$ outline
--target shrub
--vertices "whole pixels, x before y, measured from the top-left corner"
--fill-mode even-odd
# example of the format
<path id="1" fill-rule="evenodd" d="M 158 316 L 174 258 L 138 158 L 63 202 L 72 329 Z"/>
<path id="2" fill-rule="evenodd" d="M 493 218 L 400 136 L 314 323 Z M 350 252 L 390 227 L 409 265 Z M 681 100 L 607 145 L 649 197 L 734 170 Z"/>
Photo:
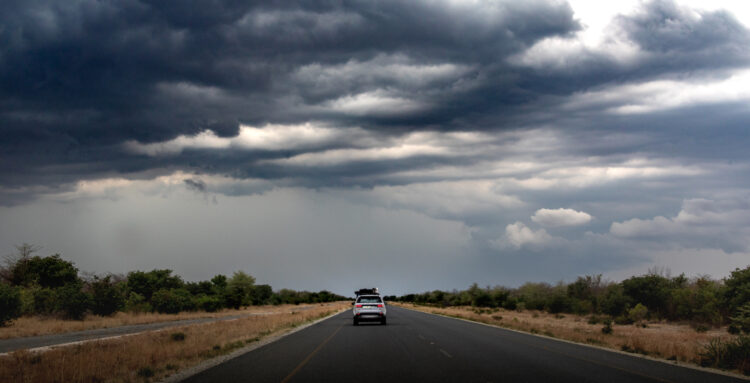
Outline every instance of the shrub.
<path id="1" fill-rule="evenodd" d="M 647 307 L 640 303 L 639 302 L 636 306 L 628 310 L 628 317 L 632 322 L 638 323 L 646 319 L 647 314 L 648 316 L 648 311 Z"/>
<path id="2" fill-rule="evenodd" d="M 7 325 L 14 319 L 20 316 L 21 312 L 21 301 L 19 289 L 4 283 L 0 283 L 0 327 Z"/>
<path id="3" fill-rule="evenodd" d="M 176 341 L 184 341 L 186 337 L 185 333 L 181 332 L 175 332 L 177 333 L 172 333 L 170 336 L 171 340 Z"/>
<path id="4" fill-rule="evenodd" d="M 700 333 L 704 333 L 708 331 L 710 329 L 706 325 L 698 323 L 691 326 L 696 332 Z"/>
<path id="5" fill-rule="evenodd" d="M 650 308 L 658 313 L 661 309 L 666 307 L 671 294 L 672 282 L 667 278 L 657 274 L 653 273 L 647 275 L 632 277 L 621 282 L 626 297 L 632 298 L 632 302 L 639 302 Z"/>
<path id="6" fill-rule="evenodd" d="M 554 314 L 562 312 L 569 312 L 571 307 L 570 302 L 567 296 L 563 293 L 555 293 L 549 300 L 546 306 L 547 311 Z"/>
<path id="7" fill-rule="evenodd" d="M 139 377 L 150 378 L 148 377 L 153 377 L 155 374 L 154 370 L 150 367 L 142 367 L 137 370 L 137 374 Z"/>
<path id="8" fill-rule="evenodd" d="M 219 310 L 223 308 L 223 301 L 220 297 L 214 296 L 210 296 L 202 295 L 195 298 L 195 306 L 199 309 L 208 312 L 214 312 Z"/>
<path id="9" fill-rule="evenodd" d="M 89 295 L 83 292 L 79 283 L 72 283 L 57 289 L 56 290 L 56 311 L 61 312 L 65 318 L 79 320 L 83 318 L 90 305 L 90 299 Z"/>
<path id="10" fill-rule="evenodd" d="M 32 290 L 33 302 L 33 313 L 40 315 L 50 315 L 55 311 L 56 307 L 56 299 L 55 294 L 53 290 L 48 288 L 35 288 Z"/>
<path id="11" fill-rule="evenodd" d="M 46 257 L 35 256 L 30 258 L 21 258 L 11 269 L 13 284 L 28 286 L 33 284 L 37 284 L 42 287 L 53 288 L 61 287 L 67 284 L 79 281 L 77 268 L 70 262 L 62 259 L 58 253 L 54 255 Z"/>
<path id="12" fill-rule="evenodd" d="M 725 303 L 730 313 L 734 312 L 741 306 L 750 301 L 750 265 L 744 269 L 737 269 L 731 273 L 730 277 L 726 279 L 725 283 L 726 287 L 724 294 Z"/>
<path id="13" fill-rule="evenodd" d="M 614 323 L 620 325 L 626 325 L 633 324 L 633 322 L 629 317 L 624 315 L 621 315 L 614 318 Z"/>
<path id="14" fill-rule="evenodd" d="M 125 310 L 129 312 L 138 313 L 148 312 L 152 311 L 152 306 L 145 300 L 144 296 L 135 292 L 131 292 L 128 297 L 125 303 Z"/>
<path id="15" fill-rule="evenodd" d="M 518 302 L 517 301 L 515 298 L 507 298 L 503 303 L 502 307 L 508 310 L 516 310 Z"/>
<path id="16" fill-rule="evenodd" d="M 602 312 L 614 316 L 621 315 L 628 306 L 628 299 L 625 295 L 622 286 L 615 284 L 608 287 L 601 298 L 600 307 Z"/>
<path id="17" fill-rule="evenodd" d="M 732 326 L 740 331 L 745 333 L 750 334 L 750 302 L 738 308 L 736 315 L 730 317 L 731 322 Z"/>
<path id="18" fill-rule="evenodd" d="M 109 316 L 121 309 L 124 304 L 124 298 L 120 290 L 115 284 L 111 282 L 111 277 L 109 276 L 102 279 L 96 278 L 94 282 L 91 283 L 92 303 L 92 310 L 94 314 L 105 316 Z"/>
<path id="19" fill-rule="evenodd" d="M 154 310 L 161 313 L 175 314 L 185 310 L 189 310 L 194 307 L 189 292 L 184 289 L 170 289 L 172 290 L 161 289 L 153 294 L 151 302 Z"/>
<path id="20" fill-rule="evenodd" d="M 700 356 L 700 361 L 702 366 L 708 366 L 726 369 L 737 369 L 744 374 L 750 375 L 750 336 L 739 336 L 737 338 L 725 341 L 719 338 L 712 339 L 709 344 L 705 347 L 704 351 Z"/>
<path id="21" fill-rule="evenodd" d="M 148 272 L 136 271 L 128 273 L 127 282 L 128 291 L 137 293 L 143 296 L 147 301 L 151 299 L 152 295 L 157 291 L 164 289 L 168 290 L 183 287 L 184 284 L 181 277 L 172 275 L 172 270 L 166 269 L 156 269 Z"/>
<path id="22" fill-rule="evenodd" d="M 608 335 L 613 333 L 612 322 L 609 318 L 604 321 L 604 325 L 601 330 L 603 334 L 607 334 Z"/>

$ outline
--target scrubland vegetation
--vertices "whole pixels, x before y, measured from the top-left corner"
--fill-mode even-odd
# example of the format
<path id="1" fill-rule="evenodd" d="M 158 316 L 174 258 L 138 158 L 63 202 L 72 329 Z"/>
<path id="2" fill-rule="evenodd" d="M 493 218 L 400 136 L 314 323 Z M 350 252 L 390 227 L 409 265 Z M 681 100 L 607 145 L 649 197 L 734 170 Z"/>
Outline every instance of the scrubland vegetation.
<path id="1" fill-rule="evenodd" d="M 347 302 L 310 305 L 276 312 L 268 315 L 244 317 L 236 320 L 207 323 L 173 328 L 163 331 L 150 332 L 99 341 L 94 341 L 66 347 L 55 348 L 42 353 L 22 351 L 0 356 L 0 382 L 32 382 L 36 383 L 59 382 L 134 382 L 155 381 L 207 359 L 226 354 L 259 340 L 349 307 Z"/>
<path id="2" fill-rule="evenodd" d="M 714 280 L 706 276 L 689 279 L 684 275 L 672 277 L 656 271 L 626 279 L 619 283 L 603 281 L 600 275 L 579 277 L 576 281 L 567 284 L 527 283 L 517 288 L 509 288 L 500 286 L 481 288 L 475 284 L 466 290 L 449 292 L 437 290 L 424 293 L 385 297 L 391 301 L 406 302 L 443 309 L 441 313 L 460 316 L 473 315 L 473 319 L 528 331 L 545 331 L 560 337 L 577 341 L 606 345 L 628 351 L 643 352 L 668 358 L 675 358 L 708 366 L 737 370 L 750 375 L 750 267 L 735 270 L 725 280 Z M 497 314 L 501 319 L 483 316 L 484 311 L 532 312 L 561 317 L 565 314 L 589 318 L 585 321 L 589 326 L 598 325 L 598 330 L 591 334 L 591 329 L 579 323 L 573 333 L 556 326 L 546 328 L 539 323 L 534 325 L 528 320 L 521 324 L 517 314 L 509 316 L 517 321 L 507 322 L 508 315 Z M 454 312 L 445 309 L 472 306 L 474 311 L 459 310 Z M 668 331 L 653 331 L 677 324 Z"/>
<path id="3" fill-rule="evenodd" d="M 270 285 L 255 283 L 255 278 L 240 270 L 231 276 L 217 275 L 210 280 L 194 282 L 187 282 L 167 268 L 148 271 L 132 271 L 125 275 L 81 275 L 73 263 L 64 259 L 57 254 L 44 257 L 37 255 L 38 247 L 25 244 L 16 247 L 17 252 L 7 258 L 5 264 L 0 270 L 0 327 L 11 326 L 16 318 L 53 318 L 75 320 L 83 320 L 90 316 L 107 317 L 116 317 L 122 312 L 133 314 L 173 314 L 188 312 L 212 313 L 227 309 L 237 309 L 248 306 L 330 302 L 346 299 L 327 291 L 313 292 L 284 289 L 274 291 Z M 157 320 L 166 318 L 152 315 Z"/>

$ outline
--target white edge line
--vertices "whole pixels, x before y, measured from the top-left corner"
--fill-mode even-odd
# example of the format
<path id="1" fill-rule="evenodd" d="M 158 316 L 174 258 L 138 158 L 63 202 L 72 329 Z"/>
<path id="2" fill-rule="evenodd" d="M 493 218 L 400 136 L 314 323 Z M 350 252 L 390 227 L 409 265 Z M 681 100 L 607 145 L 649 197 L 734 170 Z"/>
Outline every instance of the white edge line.
<path id="1" fill-rule="evenodd" d="M 295 327 L 290 330 L 278 335 L 265 338 L 260 340 L 240 349 L 234 351 L 228 354 L 209 359 L 186 369 L 159 381 L 161 383 L 177 383 L 199 373 L 247 353 L 264 346 L 279 340 L 287 336 L 303 330 L 318 323 L 329 319 L 341 313 L 351 309 L 347 307 L 323 318 Z"/>
<path id="2" fill-rule="evenodd" d="M 601 350 L 615 353 L 649 360 L 673 366 L 682 367 L 704 372 L 716 374 L 750 381 L 750 377 L 728 371 L 704 367 L 679 361 L 671 361 L 646 355 L 634 353 L 630 353 L 615 349 L 589 344 L 576 342 L 569 340 L 537 334 L 486 323 L 471 320 L 463 318 L 458 318 L 447 315 L 432 313 L 405 307 L 403 306 L 393 305 L 404 309 L 429 315 L 433 315 L 472 323 L 514 332 L 567 343 Z"/>

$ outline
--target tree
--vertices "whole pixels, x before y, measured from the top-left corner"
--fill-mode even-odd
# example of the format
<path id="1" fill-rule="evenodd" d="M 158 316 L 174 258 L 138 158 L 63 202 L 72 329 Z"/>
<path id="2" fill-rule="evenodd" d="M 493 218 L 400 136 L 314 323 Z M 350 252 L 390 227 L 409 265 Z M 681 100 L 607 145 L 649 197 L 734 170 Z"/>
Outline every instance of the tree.
<path id="1" fill-rule="evenodd" d="M 725 281 L 726 288 L 724 292 L 724 303 L 730 315 L 734 315 L 738 308 L 750 301 L 750 266 L 743 269 L 736 268 Z"/>
<path id="2" fill-rule="evenodd" d="M 666 277 L 653 273 L 645 275 L 632 277 L 621 282 L 622 283 L 624 294 L 630 298 L 632 302 L 641 303 L 653 311 L 657 312 L 661 315 L 665 313 L 671 293 L 672 287 L 671 281 Z"/>
<path id="3" fill-rule="evenodd" d="M 115 284 L 111 280 L 111 276 L 107 276 L 102 278 L 95 277 L 94 281 L 90 284 L 92 299 L 92 310 L 94 314 L 105 316 L 109 316 L 120 310 L 123 306 L 125 302 L 122 290 Z"/>
<path id="4" fill-rule="evenodd" d="M 21 312 L 21 301 L 19 289 L 8 284 L 0 282 L 0 326 L 1 328 L 20 316 Z"/>
<path id="5" fill-rule="evenodd" d="M 252 305 L 259 305 L 268 304 L 271 297 L 273 293 L 271 285 L 263 284 L 261 285 L 257 285 L 252 288 Z M 321 300 L 326 302 L 329 300 L 322 300 L 327 299 L 328 295 L 324 295 L 324 293 L 329 293 L 323 290 L 320 295 L 321 296 Z M 327 298 L 322 298 L 324 296 Z"/>
<path id="6" fill-rule="evenodd" d="M 738 330 L 747 334 L 750 334 L 750 301 L 741 306 L 736 310 L 736 315 L 730 318 L 731 322 L 730 328 L 731 326 L 736 330 Z"/>
<path id="7" fill-rule="evenodd" d="M 90 305 L 90 299 L 89 295 L 83 292 L 81 283 L 70 283 L 59 288 L 55 289 L 56 311 L 61 312 L 65 318 L 79 320 L 83 318 Z"/>
<path id="8" fill-rule="evenodd" d="M 194 309 L 193 302 L 189 292 L 183 288 L 171 289 L 170 290 L 164 289 L 159 290 L 153 294 L 151 301 L 152 306 L 157 312 L 162 313 L 175 314 L 181 311 Z"/>
<path id="9" fill-rule="evenodd" d="M 255 281 L 255 278 L 242 271 L 239 271 L 234 273 L 227 283 L 227 288 L 225 298 L 228 306 L 237 309 L 242 306 L 252 304 L 251 295 Z"/>
<path id="10" fill-rule="evenodd" d="M 41 247 L 26 243 L 22 243 L 24 244 L 15 246 L 16 252 L 6 256 L 4 260 L 5 265 L 0 270 L 0 278 L 5 281 L 14 285 L 21 285 L 16 278 L 23 280 L 25 277 L 16 276 L 16 273 L 26 276 L 26 266 L 33 255 L 41 249 Z"/>
<path id="11" fill-rule="evenodd" d="M 143 296 L 149 302 L 153 294 L 157 291 L 163 289 L 174 289 L 183 287 L 182 277 L 171 275 L 172 270 L 166 269 L 155 269 L 149 272 L 135 271 L 128 273 L 127 282 L 127 287 L 129 292 L 134 292 Z"/>
<path id="12" fill-rule="evenodd" d="M 74 283 L 79 281 L 78 274 L 78 270 L 71 262 L 63 260 L 58 253 L 54 255 L 46 257 L 35 256 L 30 258 L 22 256 L 10 270 L 11 280 L 14 285 L 23 286 L 29 286 L 36 284 L 45 288 L 57 288 L 70 283 Z"/>
<path id="13" fill-rule="evenodd" d="M 619 284 L 613 284 L 608 286 L 601 299 L 600 308 L 602 312 L 614 316 L 620 315 L 629 307 L 629 299 L 624 295 L 623 287 Z"/>

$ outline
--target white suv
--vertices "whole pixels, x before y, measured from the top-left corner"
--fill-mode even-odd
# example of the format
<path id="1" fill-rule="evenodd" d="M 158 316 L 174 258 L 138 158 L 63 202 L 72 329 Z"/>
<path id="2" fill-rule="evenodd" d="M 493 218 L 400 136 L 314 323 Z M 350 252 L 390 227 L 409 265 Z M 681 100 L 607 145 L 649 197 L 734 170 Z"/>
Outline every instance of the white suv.
<path id="1" fill-rule="evenodd" d="M 359 295 L 353 305 L 353 323 L 356 327 L 360 322 L 369 321 L 376 321 L 381 323 L 382 325 L 386 325 L 386 305 L 379 295 Z"/>

